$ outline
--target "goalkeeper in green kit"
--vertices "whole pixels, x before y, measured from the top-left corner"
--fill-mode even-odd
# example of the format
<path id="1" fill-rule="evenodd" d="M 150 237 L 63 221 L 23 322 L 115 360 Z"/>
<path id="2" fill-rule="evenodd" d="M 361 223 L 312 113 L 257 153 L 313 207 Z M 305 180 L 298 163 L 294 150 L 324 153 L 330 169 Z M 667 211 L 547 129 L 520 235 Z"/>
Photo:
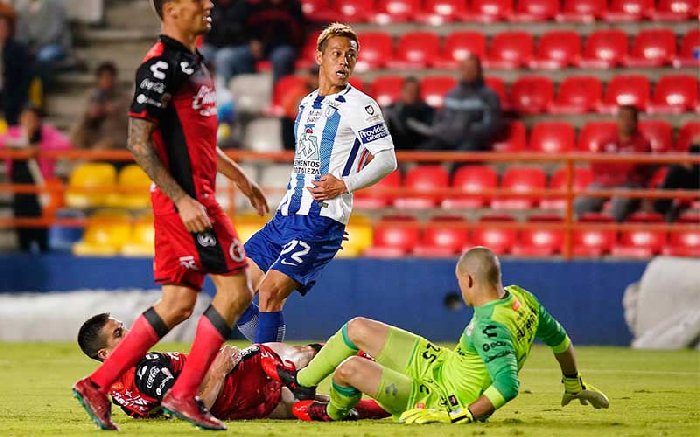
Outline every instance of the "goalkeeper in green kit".
<path id="1" fill-rule="evenodd" d="M 574 400 L 600 408 L 608 408 L 610 402 L 602 392 L 583 381 L 576 365 L 574 348 L 564 328 L 546 311 L 533 294 L 515 285 L 502 287 L 499 259 L 488 248 L 476 247 L 464 253 L 456 265 L 456 275 L 465 303 L 474 307 L 474 316 L 464 331 L 455 350 L 438 346 L 417 335 L 377 321 L 361 318 L 352 319 L 331 337 L 307 367 L 297 372 L 292 368 L 269 363 L 266 370 L 269 376 L 279 380 L 291 389 L 298 399 L 309 399 L 296 403 L 292 411 L 299 419 L 310 421 L 331 421 L 349 419 L 353 407 L 365 393 L 376 400 L 401 423 L 466 423 L 487 418 L 518 394 L 518 373 L 529 355 L 534 339 L 538 338 L 551 347 L 563 374 L 564 394 L 561 402 L 563 406 Z M 312 400 L 316 385 L 333 372 L 329 403 Z M 376 362 L 358 355 L 359 350 L 372 356 Z"/>

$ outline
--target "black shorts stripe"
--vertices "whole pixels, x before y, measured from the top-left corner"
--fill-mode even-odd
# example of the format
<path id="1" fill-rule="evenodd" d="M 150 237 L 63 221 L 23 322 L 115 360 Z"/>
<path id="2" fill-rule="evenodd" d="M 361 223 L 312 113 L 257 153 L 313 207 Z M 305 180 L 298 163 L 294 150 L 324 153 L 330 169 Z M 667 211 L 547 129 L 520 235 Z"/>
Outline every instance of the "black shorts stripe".
<path id="1" fill-rule="evenodd" d="M 230 270 L 226 261 L 226 255 L 219 239 L 214 231 L 210 230 L 196 234 L 192 234 L 199 256 L 201 263 L 207 273 L 225 273 Z"/>

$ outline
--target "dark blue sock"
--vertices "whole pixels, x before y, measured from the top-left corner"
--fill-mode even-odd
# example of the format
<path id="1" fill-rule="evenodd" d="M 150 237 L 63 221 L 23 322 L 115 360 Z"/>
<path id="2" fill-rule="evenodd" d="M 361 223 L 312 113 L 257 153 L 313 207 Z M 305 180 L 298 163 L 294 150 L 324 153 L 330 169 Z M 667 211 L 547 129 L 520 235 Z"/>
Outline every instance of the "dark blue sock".
<path id="1" fill-rule="evenodd" d="M 243 335 L 248 341 L 254 342 L 259 322 L 259 308 L 255 303 L 251 303 L 250 305 L 240 317 L 237 322 L 237 328 Z"/>
<path id="2" fill-rule="evenodd" d="M 259 323 L 255 340 L 256 343 L 276 342 L 280 342 L 284 340 L 286 329 L 282 312 L 267 312 L 259 311 Z"/>

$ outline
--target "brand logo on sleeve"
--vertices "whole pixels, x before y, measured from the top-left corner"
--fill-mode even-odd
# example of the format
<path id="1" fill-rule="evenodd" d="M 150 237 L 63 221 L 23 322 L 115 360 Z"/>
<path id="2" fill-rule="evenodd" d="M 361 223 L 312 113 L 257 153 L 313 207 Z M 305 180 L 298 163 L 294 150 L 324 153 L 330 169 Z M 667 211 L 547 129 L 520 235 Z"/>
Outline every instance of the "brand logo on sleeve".
<path id="1" fill-rule="evenodd" d="M 363 144 L 367 144 L 374 141 L 389 136 L 388 131 L 384 123 L 380 123 L 364 129 L 360 130 L 358 134 L 360 139 Z"/>

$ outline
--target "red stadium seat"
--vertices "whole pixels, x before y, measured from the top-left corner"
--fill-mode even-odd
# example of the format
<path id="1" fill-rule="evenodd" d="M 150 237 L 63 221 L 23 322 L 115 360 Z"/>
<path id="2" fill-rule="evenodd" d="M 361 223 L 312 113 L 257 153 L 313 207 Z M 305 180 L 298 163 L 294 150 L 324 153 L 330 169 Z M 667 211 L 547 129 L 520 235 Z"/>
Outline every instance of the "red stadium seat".
<path id="1" fill-rule="evenodd" d="M 677 58 L 674 62 L 674 67 L 695 67 L 700 66 L 700 29 L 696 28 L 687 32 L 683 38 Z"/>
<path id="2" fill-rule="evenodd" d="M 374 226 L 373 241 L 373 245 L 364 252 L 364 256 L 385 257 L 391 257 L 402 256 L 412 252 L 419 240 L 420 231 L 418 223 L 414 217 L 408 216 L 385 216 Z"/>
<path id="3" fill-rule="evenodd" d="M 468 18 L 466 4 L 468 3 L 463 0 L 426 0 L 422 13 L 418 14 L 417 19 L 421 22 L 435 26 L 450 22 L 457 22 L 464 21 Z"/>
<path id="4" fill-rule="evenodd" d="M 591 182 L 593 177 L 590 168 L 586 167 L 574 168 L 573 183 L 573 189 L 580 190 L 587 188 Z M 549 185 L 549 188 L 555 190 L 565 190 L 567 182 L 567 172 L 566 168 L 560 168 L 552 174 Z M 541 209 L 562 209 L 566 208 L 566 198 L 557 196 L 558 197 L 546 197 L 541 200 L 539 205 Z"/>
<path id="5" fill-rule="evenodd" d="M 470 55 L 476 55 L 483 59 L 486 51 L 486 39 L 483 34 L 476 32 L 462 31 L 464 32 L 455 32 L 448 35 L 445 39 L 444 49 L 442 50 L 441 55 L 435 62 L 435 67 L 440 68 L 455 69 L 459 61 L 466 59 Z"/>
<path id="6" fill-rule="evenodd" d="M 481 194 L 484 190 L 494 190 L 497 186 L 498 180 L 498 176 L 495 170 L 491 166 L 472 165 L 458 168 L 454 175 L 452 187 L 470 195 L 458 196 L 450 196 L 444 199 L 441 204 L 442 208 L 446 209 L 461 208 L 479 208 L 487 206 L 489 201 L 489 196 Z"/>
<path id="7" fill-rule="evenodd" d="M 663 254 L 669 256 L 681 256 L 700 257 L 700 226 L 688 229 L 672 229 L 670 232 L 669 241 L 669 245 L 664 248 Z"/>
<path id="8" fill-rule="evenodd" d="M 503 79 L 499 77 L 495 76 L 486 76 L 484 80 L 485 81 L 485 85 L 492 89 L 498 96 L 501 103 L 501 108 L 507 108 L 508 101 L 506 91 L 506 85 Z"/>
<path id="9" fill-rule="evenodd" d="M 381 192 L 382 189 L 390 189 L 399 188 L 401 181 L 401 175 L 398 170 L 391 173 L 382 179 L 376 184 L 358 191 L 353 196 L 353 206 L 356 208 L 383 208 L 388 206 L 391 202 L 392 197 L 389 195 Z"/>
<path id="10" fill-rule="evenodd" d="M 530 62 L 530 67 L 536 69 L 559 69 L 578 64 L 581 56 L 581 41 L 578 33 L 574 31 L 562 30 L 558 30 L 545 33 L 540 37 L 536 55 L 534 59 Z"/>
<path id="11" fill-rule="evenodd" d="M 417 256 L 452 256 L 460 254 L 468 242 L 468 222 L 461 217 L 445 216 L 433 218 L 428 222 L 420 242 L 416 247 L 413 253 Z"/>
<path id="12" fill-rule="evenodd" d="M 615 256 L 634 257 L 650 257 L 660 254 L 667 240 L 667 236 L 665 230 L 651 229 L 637 229 L 633 230 L 625 230 L 620 232 L 618 243 L 611 249 L 611 254 Z"/>
<path id="13" fill-rule="evenodd" d="M 376 23 L 380 24 L 384 24 L 411 21 L 420 10 L 420 4 L 418 0 L 379 0 L 378 2 L 377 11 L 373 18 Z"/>
<path id="14" fill-rule="evenodd" d="M 601 105 L 602 85 L 599 79 L 594 76 L 569 76 L 559 86 L 559 90 L 555 101 L 551 107 L 551 112 L 557 114 L 577 114 L 595 111 Z"/>
<path id="15" fill-rule="evenodd" d="M 359 90 L 364 92 L 364 83 L 359 77 L 355 76 L 351 76 L 348 82 L 351 85 L 355 88 Z"/>
<path id="16" fill-rule="evenodd" d="M 693 18 L 697 18 L 700 1 L 698 0 L 657 0 L 656 9 L 651 15 L 652 20 L 657 21 L 682 21 Z"/>
<path id="17" fill-rule="evenodd" d="M 533 215 L 528 220 L 529 223 L 534 223 L 541 224 L 541 227 L 533 228 L 524 228 L 519 233 L 517 242 L 514 246 L 511 254 L 515 256 L 552 256 L 560 253 L 564 244 L 564 230 L 561 228 L 552 227 L 562 223 L 561 217 L 557 215 Z"/>
<path id="18" fill-rule="evenodd" d="M 443 99 L 447 92 L 456 86 L 457 82 L 455 78 L 451 76 L 429 76 L 421 78 L 421 97 L 425 102 L 434 107 L 441 107 L 442 105 Z"/>
<path id="19" fill-rule="evenodd" d="M 333 10 L 330 0 L 302 0 L 302 11 L 305 18 L 311 21 L 324 23 L 337 21 L 341 21 L 343 19 L 343 15 Z"/>
<path id="20" fill-rule="evenodd" d="M 429 192 L 438 189 L 444 189 L 448 187 L 448 180 L 449 178 L 447 170 L 441 165 L 420 165 L 410 169 L 406 174 L 403 186 L 407 188 L 422 192 Z M 399 197 L 394 200 L 393 205 L 397 208 L 432 208 L 439 204 L 440 198 L 430 195 L 409 195 L 404 197 Z"/>
<path id="21" fill-rule="evenodd" d="M 578 150 L 584 152 L 596 152 L 600 151 L 604 141 L 608 140 L 612 137 L 616 135 L 617 130 L 615 122 L 591 122 L 585 125 L 584 125 L 579 134 L 578 146 Z"/>
<path id="22" fill-rule="evenodd" d="M 402 76 L 381 76 L 376 78 L 372 86 L 373 91 L 372 95 L 380 106 L 386 106 L 395 102 L 400 96 L 401 90 L 404 80 Z"/>
<path id="23" fill-rule="evenodd" d="M 643 75 L 620 75 L 613 78 L 608 84 L 603 100 L 601 110 L 608 112 L 615 112 L 620 105 L 635 105 L 640 111 L 645 111 L 649 100 L 650 92 L 650 84 L 648 78 Z"/>
<path id="24" fill-rule="evenodd" d="M 592 22 L 601 17 L 605 12 L 607 8 L 607 0 L 565 0 L 562 7 L 561 11 L 557 16 L 557 21 L 574 22 Z"/>
<path id="25" fill-rule="evenodd" d="M 639 122 L 639 128 L 643 135 L 650 141 L 652 150 L 655 153 L 663 153 L 673 151 L 673 129 L 672 125 L 665 121 L 657 120 L 645 120 Z"/>
<path id="26" fill-rule="evenodd" d="M 676 53 L 676 37 L 673 31 L 669 29 L 647 29 L 639 32 L 635 38 L 630 54 L 625 60 L 626 65 L 632 67 L 658 67 L 671 64 L 675 57 Z"/>
<path id="27" fill-rule="evenodd" d="M 553 85 L 550 78 L 542 76 L 520 76 L 511 87 L 511 102 L 510 107 L 516 111 L 523 114 L 535 114 L 547 112 L 553 100 Z"/>
<path id="28" fill-rule="evenodd" d="M 646 17 L 651 15 L 654 9 L 654 0 L 611 0 L 607 11 L 604 16 L 606 21 L 620 22 L 637 21 L 644 19 Z"/>
<path id="29" fill-rule="evenodd" d="M 530 33 L 515 31 L 510 31 L 497 34 L 492 38 L 489 53 L 483 65 L 488 68 L 499 68 L 506 69 L 517 68 L 527 65 L 530 61 L 532 57 L 533 47 L 533 38 Z"/>
<path id="30" fill-rule="evenodd" d="M 698 112 L 700 101 L 698 94 L 698 80 L 695 76 L 689 75 L 674 75 L 672 76 L 664 76 L 657 82 L 654 95 L 650 107 L 650 111 L 656 113 L 678 113 L 695 111 Z"/>
<path id="31" fill-rule="evenodd" d="M 680 152 L 688 151 L 690 146 L 693 142 L 696 137 L 700 136 L 700 122 L 688 122 L 681 127 L 679 131 L 675 149 L 677 151 L 682 151 Z"/>
<path id="32" fill-rule="evenodd" d="M 301 70 L 306 69 L 315 64 L 315 55 L 317 47 L 317 39 L 320 33 L 318 32 L 314 32 L 308 36 L 295 63 L 297 70 Z"/>
<path id="33" fill-rule="evenodd" d="M 593 32 L 588 36 L 580 66 L 586 68 L 611 68 L 621 64 L 628 51 L 628 46 L 627 35 L 623 31 L 611 29 L 609 30 L 598 30 Z"/>
<path id="34" fill-rule="evenodd" d="M 528 167 L 515 165 L 509 167 L 503 175 L 502 180 L 500 185 L 502 189 L 508 189 L 520 193 L 527 193 L 536 190 L 545 190 L 547 176 L 543 169 L 539 167 Z M 491 200 L 491 207 L 497 209 L 522 209 L 533 208 L 538 202 L 538 198 L 526 197 L 503 196 Z"/>
<path id="35" fill-rule="evenodd" d="M 578 229 L 574 231 L 573 240 L 573 249 L 574 255 L 579 256 L 599 257 L 608 254 L 614 245 L 616 238 L 616 232 L 612 229 L 606 229 L 600 226 L 610 225 L 614 223 L 613 219 L 606 215 L 594 213 L 583 215 L 579 220 L 579 224 L 585 225 L 588 224 L 593 226 L 597 225 L 599 226 L 586 229 Z"/>
<path id="36" fill-rule="evenodd" d="M 510 19 L 513 9 L 512 5 L 513 1 L 511 0 L 472 0 L 471 5 L 470 16 L 473 20 L 485 22 L 490 22 Z"/>
<path id="37" fill-rule="evenodd" d="M 537 21 L 546 21 L 551 20 L 556 16 L 559 11 L 559 0 L 518 0 L 514 13 L 510 21 L 530 22 Z"/>
<path id="38" fill-rule="evenodd" d="M 389 34 L 381 32 L 369 32 L 359 35 L 359 39 L 361 48 L 358 61 L 355 68 L 359 71 L 364 71 L 384 67 L 386 63 L 392 59 L 392 38 Z"/>
<path id="39" fill-rule="evenodd" d="M 436 34 L 427 32 L 416 32 L 405 34 L 400 38 L 394 59 L 388 63 L 388 68 L 401 69 L 423 69 L 433 64 L 439 53 L 439 39 Z"/>
<path id="40" fill-rule="evenodd" d="M 564 122 L 541 122 L 533 126 L 531 130 L 529 145 L 528 149 L 533 152 L 550 153 L 556 154 L 573 151 L 575 142 L 575 133 L 574 128 L 571 124 Z"/>
<path id="41" fill-rule="evenodd" d="M 505 134 L 504 138 L 497 140 L 492 146 L 492 150 L 496 152 L 519 152 L 524 150 L 526 143 L 526 129 L 524 123 L 520 121 L 514 121 L 509 123 L 508 128 Z"/>
<path id="42" fill-rule="evenodd" d="M 374 0 L 335 0 L 335 7 L 343 17 L 343 20 L 349 22 L 364 22 L 369 21 L 370 18 L 374 16 L 375 8 Z"/>
<path id="43" fill-rule="evenodd" d="M 479 226 L 473 230 L 471 241 L 475 246 L 486 246 L 498 255 L 504 255 L 510 253 L 516 241 L 517 232 L 512 224 L 516 221 L 512 217 L 505 215 L 490 215 L 482 217 L 479 221 Z"/>
<path id="44" fill-rule="evenodd" d="M 288 76 L 283 76 L 275 83 L 273 93 L 272 105 L 273 111 L 277 111 L 281 110 L 281 106 L 284 93 L 297 88 L 304 85 L 305 81 L 304 77 L 290 75 Z"/>

